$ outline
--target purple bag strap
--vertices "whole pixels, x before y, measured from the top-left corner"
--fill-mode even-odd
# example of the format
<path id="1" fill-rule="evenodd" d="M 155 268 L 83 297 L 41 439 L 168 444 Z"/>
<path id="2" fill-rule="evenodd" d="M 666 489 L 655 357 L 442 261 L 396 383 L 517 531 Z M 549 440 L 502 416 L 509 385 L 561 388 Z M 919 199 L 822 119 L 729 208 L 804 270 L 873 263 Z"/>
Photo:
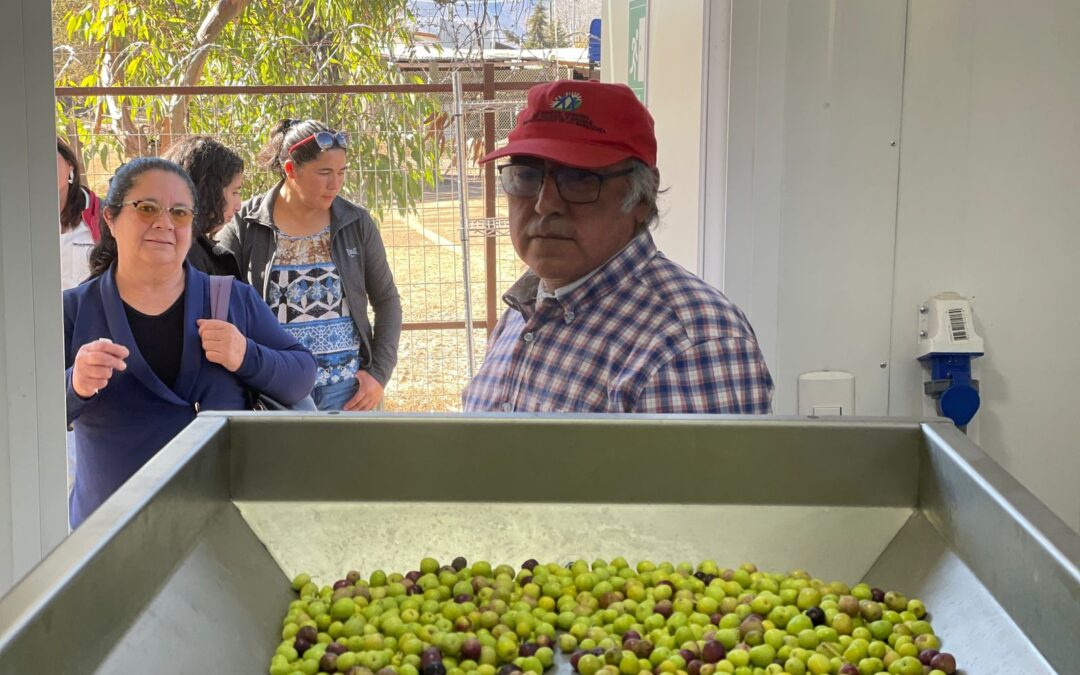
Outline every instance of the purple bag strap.
<path id="1" fill-rule="evenodd" d="M 209 277 L 210 281 L 210 298 L 211 318 L 217 320 L 227 321 L 233 276 L 213 275 Z"/>

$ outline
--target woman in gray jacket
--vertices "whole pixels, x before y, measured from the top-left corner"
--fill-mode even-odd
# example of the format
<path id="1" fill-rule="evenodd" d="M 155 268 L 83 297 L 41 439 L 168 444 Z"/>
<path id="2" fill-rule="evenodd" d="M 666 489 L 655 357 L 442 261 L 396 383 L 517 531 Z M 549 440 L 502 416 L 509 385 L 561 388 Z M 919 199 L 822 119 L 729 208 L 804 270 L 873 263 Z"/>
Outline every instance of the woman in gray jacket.
<path id="1" fill-rule="evenodd" d="M 320 410 L 370 411 L 379 404 L 396 363 L 402 316 L 401 304 L 378 229 L 367 210 L 339 196 L 345 172 L 348 138 L 318 121 L 283 120 L 276 125 L 258 161 L 278 174 L 282 180 L 265 194 L 250 198 L 219 236 L 219 243 L 236 255 L 244 279 L 257 289 L 288 332 L 313 353 L 319 367 L 312 397 Z M 374 307 L 374 326 L 368 321 L 368 302 Z"/>

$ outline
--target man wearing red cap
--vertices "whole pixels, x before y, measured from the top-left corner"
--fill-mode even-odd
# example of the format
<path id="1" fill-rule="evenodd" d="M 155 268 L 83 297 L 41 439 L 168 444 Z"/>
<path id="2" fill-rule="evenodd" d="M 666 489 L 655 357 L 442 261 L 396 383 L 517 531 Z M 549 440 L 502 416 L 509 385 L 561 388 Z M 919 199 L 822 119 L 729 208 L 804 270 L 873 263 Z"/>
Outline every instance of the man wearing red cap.
<path id="1" fill-rule="evenodd" d="M 753 331 L 742 312 L 723 295 L 658 251 L 648 229 L 656 221 L 659 175 L 656 166 L 656 142 L 651 115 L 627 86 L 583 81 L 562 81 L 533 87 L 506 146 L 487 155 L 482 162 L 509 157 L 498 169 L 501 184 L 508 197 L 511 238 L 517 253 L 530 269 L 502 296 L 508 307 L 490 338 L 484 364 L 462 394 L 465 411 L 696 413 L 769 413 L 773 384 Z"/>

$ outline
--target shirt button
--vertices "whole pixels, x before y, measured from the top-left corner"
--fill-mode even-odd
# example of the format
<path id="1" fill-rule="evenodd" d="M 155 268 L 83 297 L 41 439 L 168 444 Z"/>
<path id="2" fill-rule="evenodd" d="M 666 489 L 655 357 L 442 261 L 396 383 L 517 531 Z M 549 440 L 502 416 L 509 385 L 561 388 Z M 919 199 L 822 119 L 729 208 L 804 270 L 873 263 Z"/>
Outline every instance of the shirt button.
<path id="1" fill-rule="evenodd" d="M 534 334 L 532 332 L 528 332 L 523 335 L 523 339 L 526 343 L 530 343 L 532 342 L 534 338 Z"/>
<path id="2" fill-rule="evenodd" d="M 564 322 L 569 325 L 575 318 L 575 313 L 572 311 L 568 311 L 564 313 Z"/>
<path id="3" fill-rule="evenodd" d="M 501 408 L 502 412 L 512 412 L 513 410 L 513 405 L 509 402 L 505 402 L 501 404 Z"/>

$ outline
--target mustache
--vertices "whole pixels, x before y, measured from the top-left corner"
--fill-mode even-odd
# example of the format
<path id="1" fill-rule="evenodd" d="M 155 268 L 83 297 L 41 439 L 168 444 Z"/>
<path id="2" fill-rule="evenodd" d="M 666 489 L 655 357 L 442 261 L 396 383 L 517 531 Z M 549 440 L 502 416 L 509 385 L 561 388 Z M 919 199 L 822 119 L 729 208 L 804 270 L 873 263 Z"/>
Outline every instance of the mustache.
<path id="1" fill-rule="evenodd" d="M 562 218 L 550 214 L 541 217 L 530 222 L 525 229 L 525 235 L 529 237 L 572 238 L 572 231 L 566 225 Z"/>

